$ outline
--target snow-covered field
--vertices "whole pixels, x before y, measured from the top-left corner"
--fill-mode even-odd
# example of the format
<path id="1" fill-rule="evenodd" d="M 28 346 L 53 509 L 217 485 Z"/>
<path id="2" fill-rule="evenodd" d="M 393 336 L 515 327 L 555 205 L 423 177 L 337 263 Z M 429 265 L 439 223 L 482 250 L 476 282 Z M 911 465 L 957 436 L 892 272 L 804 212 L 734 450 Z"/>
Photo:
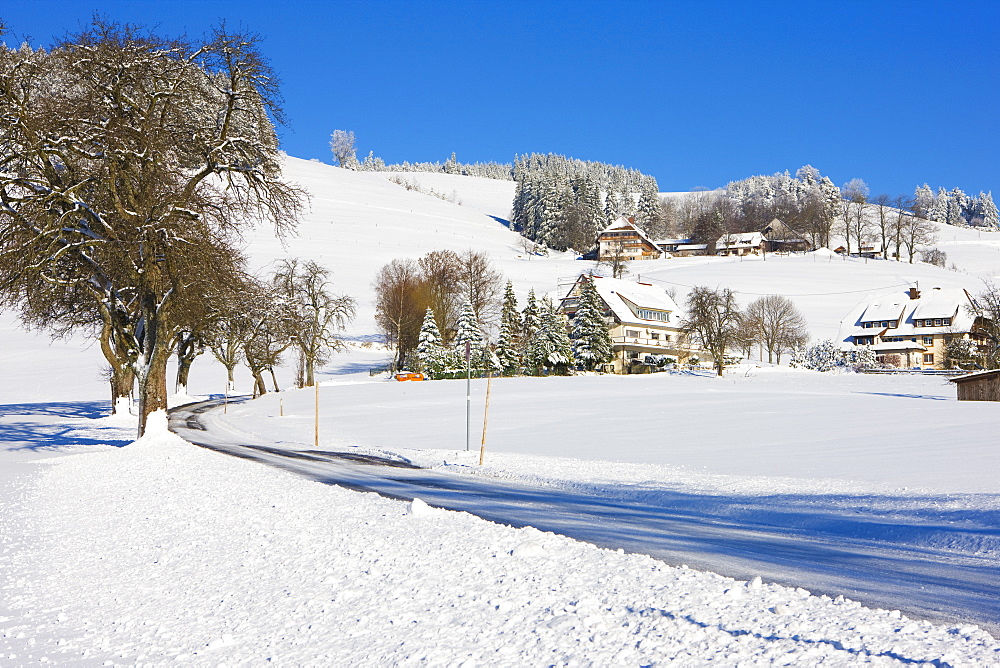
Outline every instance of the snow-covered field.
<path id="1" fill-rule="evenodd" d="M 746 573 L 736 580 L 537 531 L 500 526 L 466 515 L 331 487 L 273 468 L 202 450 L 161 432 L 131 446 L 132 426 L 101 417 L 106 406 L 99 350 L 79 342 L 54 342 L 16 330 L 8 313 L 0 316 L 5 381 L 0 392 L 0 665 L 187 663 L 198 665 L 507 665 L 793 664 L 923 663 L 978 666 L 1000 664 L 1000 644 L 983 629 L 1000 623 L 974 606 L 966 621 L 948 621 L 922 606 L 934 624 L 897 611 L 866 608 L 819 586 L 820 596 Z M 516 481 L 619 501 L 685 499 L 684 511 L 707 505 L 738 508 L 731 521 L 774 521 L 839 537 L 977 560 L 982 572 L 1000 574 L 1000 462 L 994 437 L 1000 406 L 956 402 L 954 388 L 940 378 L 841 376 L 748 366 L 721 379 L 691 375 L 496 380 L 492 385 L 486 467 L 465 453 L 464 382 L 396 383 L 366 374 L 386 357 L 378 348 L 356 346 L 323 373 L 320 448 L 394 453 L 448 475 Z M 548 292 L 589 265 L 566 256 L 523 258 L 516 236 L 491 217 L 508 215 L 491 181 L 414 177 L 424 185 L 457 197 L 460 206 L 389 183 L 383 174 L 358 174 L 290 158 L 290 174 L 314 192 L 312 211 L 287 251 L 329 263 L 338 284 L 362 306 L 352 336 L 374 334 L 369 282 L 383 262 L 440 248 L 487 250 L 523 297 L 529 287 Z M 889 262 L 769 256 L 766 261 L 692 258 L 642 263 L 641 276 L 676 283 L 730 285 L 742 294 L 780 292 L 793 296 L 817 336 L 833 336 L 842 315 L 869 291 L 909 281 L 977 290 L 979 276 L 995 274 L 993 241 L 958 229 L 948 258 L 970 274 Z M 218 419 L 238 431 L 304 449 L 312 448 L 312 392 L 287 392 L 230 408 Z M 189 391 L 203 396 L 224 389 L 222 369 L 200 358 Z M 287 252 L 262 231 L 247 240 L 258 267 Z M 479 448 L 485 382 L 474 382 L 473 446 Z"/>

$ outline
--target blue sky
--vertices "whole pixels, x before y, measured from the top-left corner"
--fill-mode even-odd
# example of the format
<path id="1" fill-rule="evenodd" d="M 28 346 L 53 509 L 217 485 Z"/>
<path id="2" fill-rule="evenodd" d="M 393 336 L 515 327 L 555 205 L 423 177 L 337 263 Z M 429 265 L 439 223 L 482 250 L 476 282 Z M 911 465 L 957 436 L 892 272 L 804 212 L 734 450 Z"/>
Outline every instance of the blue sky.
<path id="1" fill-rule="evenodd" d="M 354 130 L 361 158 L 371 150 L 388 161 L 444 161 L 453 150 L 461 162 L 510 161 L 514 153 L 551 152 L 637 168 L 656 177 L 663 191 L 723 186 L 730 180 L 813 165 L 839 185 L 857 176 L 867 181 L 873 193 L 910 194 L 920 182 L 971 192 L 1000 189 L 998 110 L 1000 101 L 999 2 L 626 2 L 283 2 L 108 2 L 19 0 L 0 7 L 0 13 L 17 39 L 28 34 L 37 45 L 78 27 L 97 10 L 113 19 L 158 26 L 161 33 L 198 35 L 222 18 L 263 35 L 264 49 L 281 78 L 289 124 L 281 130 L 283 148 L 292 155 L 332 162 L 327 140 L 334 129 Z"/>

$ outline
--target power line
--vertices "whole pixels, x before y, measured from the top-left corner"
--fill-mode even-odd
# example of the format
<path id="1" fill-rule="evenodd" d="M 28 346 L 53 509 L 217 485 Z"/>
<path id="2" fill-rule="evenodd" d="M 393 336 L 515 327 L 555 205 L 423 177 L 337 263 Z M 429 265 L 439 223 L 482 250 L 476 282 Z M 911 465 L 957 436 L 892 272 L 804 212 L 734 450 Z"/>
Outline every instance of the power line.
<path id="1" fill-rule="evenodd" d="M 910 282 L 876 288 L 868 288 L 860 290 L 819 293 L 782 294 L 787 297 L 826 296 L 866 293 L 881 290 L 887 290 L 898 287 L 910 287 Z M 643 280 L 651 280 L 659 282 L 693 289 L 695 286 L 648 276 L 644 277 L 639 276 Z M 755 296 L 766 296 L 779 293 L 772 292 L 766 293 L 758 293 L 739 290 L 733 290 L 734 293 Z"/>

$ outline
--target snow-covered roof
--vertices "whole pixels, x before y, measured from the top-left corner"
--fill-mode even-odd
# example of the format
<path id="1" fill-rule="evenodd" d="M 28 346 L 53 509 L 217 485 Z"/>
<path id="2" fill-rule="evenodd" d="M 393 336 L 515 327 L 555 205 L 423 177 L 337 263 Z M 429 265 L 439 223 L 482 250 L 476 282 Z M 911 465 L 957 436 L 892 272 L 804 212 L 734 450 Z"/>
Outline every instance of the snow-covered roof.
<path id="1" fill-rule="evenodd" d="M 599 236 L 605 233 L 620 230 L 630 230 L 636 232 L 639 237 L 647 244 L 655 250 L 659 250 L 657 245 L 649 238 L 644 231 L 631 220 L 623 216 L 619 216 L 618 218 L 599 233 Z"/>
<path id="2" fill-rule="evenodd" d="M 966 299 L 959 300 L 955 298 L 953 293 L 964 293 L 964 290 L 952 290 L 946 291 L 938 289 L 923 292 L 912 314 L 913 319 L 942 318 L 954 318 L 958 309 L 969 303 L 967 295 L 963 295 Z"/>
<path id="3" fill-rule="evenodd" d="M 905 305 L 908 300 L 907 293 L 893 293 L 885 296 L 885 299 L 878 299 L 870 303 L 865 309 L 860 319 L 862 322 L 871 321 L 896 320 L 901 318 Z"/>
<path id="4" fill-rule="evenodd" d="M 652 324 L 677 326 L 682 318 L 679 308 L 670 296 L 660 287 L 651 284 L 632 282 L 614 278 L 594 276 L 594 284 L 598 293 L 620 321 L 624 323 L 647 325 Z M 667 322 L 639 317 L 638 309 L 647 309 L 657 311 L 664 311 L 670 314 Z"/>
<path id="5" fill-rule="evenodd" d="M 933 288 L 920 291 L 917 299 L 911 299 L 909 291 L 902 290 L 870 297 L 859 303 L 841 322 L 838 339 L 845 348 L 853 345 L 854 336 L 898 336 L 911 338 L 936 332 L 970 332 L 975 320 L 966 307 L 972 303 L 968 292 L 960 288 Z M 937 326 L 917 326 L 916 320 L 950 318 L 950 324 Z M 885 328 L 879 327 L 863 328 L 862 322 L 896 321 L 898 326 Z"/>
<path id="6" fill-rule="evenodd" d="M 748 248 L 760 246 L 764 239 L 760 232 L 751 232 L 753 233 L 726 234 L 719 238 L 716 245 L 718 249 Z"/>

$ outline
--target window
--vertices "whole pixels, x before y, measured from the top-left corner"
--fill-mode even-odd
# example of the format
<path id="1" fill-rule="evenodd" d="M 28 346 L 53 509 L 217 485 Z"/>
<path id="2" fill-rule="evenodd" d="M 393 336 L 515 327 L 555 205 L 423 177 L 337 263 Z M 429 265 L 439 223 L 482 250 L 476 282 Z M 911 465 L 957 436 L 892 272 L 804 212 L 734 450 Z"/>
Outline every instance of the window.
<path id="1" fill-rule="evenodd" d="M 951 318 L 943 318 L 942 321 L 943 326 L 950 326 L 951 324 Z"/>
<path id="2" fill-rule="evenodd" d="M 898 321 L 894 320 L 895 321 L 890 321 L 890 328 L 897 328 L 898 326 Z"/>
<path id="3" fill-rule="evenodd" d="M 637 309 L 639 317 L 648 320 L 655 320 L 663 322 L 669 322 L 669 312 L 647 309 Z"/>
<path id="4" fill-rule="evenodd" d="M 654 340 L 659 340 L 660 338 L 660 334 L 657 332 L 652 332 L 651 335 L 651 339 Z"/>
<path id="5" fill-rule="evenodd" d="M 934 340 L 933 336 L 923 336 L 923 344 L 926 345 L 932 345 L 934 344 Z"/>
<path id="6" fill-rule="evenodd" d="M 637 330 L 626 330 L 626 335 L 627 337 L 638 338 L 639 336 L 639 331 Z"/>
<path id="7" fill-rule="evenodd" d="M 888 322 L 886 321 L 882 321 L 881 323 L 881 327 L 883 328 L 887 328 L 888 326 Z"/>
<path id="8" fill-rule="evenodd" d="M 933 364 L 934 362 L 934 356 L 933 352 L 928 354 L 924 354 L 923 357 L 923 362 L 926 364 Z"/>
<path id="9" fill-rule="evenodd" d="M 935 319 L 934 322 L 934 326 L 941 326 L 942 324 L 942 320 L 940 319 Z"/>

